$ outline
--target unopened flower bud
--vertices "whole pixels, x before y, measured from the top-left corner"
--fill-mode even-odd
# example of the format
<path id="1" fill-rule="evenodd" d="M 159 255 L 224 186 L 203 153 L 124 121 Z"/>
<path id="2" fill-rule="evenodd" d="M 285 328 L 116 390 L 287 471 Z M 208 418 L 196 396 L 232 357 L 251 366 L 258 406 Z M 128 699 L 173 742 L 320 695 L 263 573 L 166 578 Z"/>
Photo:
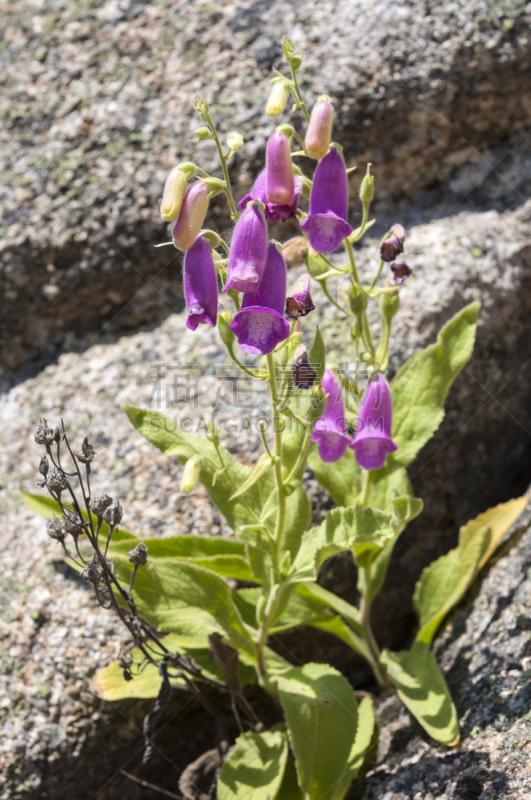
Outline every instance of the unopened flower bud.
<path id="1" fill-rule="evenodd" d="M 358 284 L 352 283 L 349 289 L 348 297 L 350 309 L 360 322 L 367 308 L 368 303 L 368 299 L 366 294 Z"/>
<path id="2" fill-rule="evenodd" d="M 323 95 L 318 98 L 312 110 L 310 120 L 305 139 L 305 153 L 310 157 L 319 160 L 325 156 L 329 148 L 331 136 L 333 117 L 332 100 L 327 96 Z"/>
<path id="3" fill-rule="evenodd" d="M 91 506 L 91 511 L 98 517 L 102 517 L 108 507 L 112 504 L 113 500 L 109 495 L 103 494 L 94 500 Z"/>
<path id="4" fill-rule="evenodd" d="M 288 206 L 293 203 L 295 191 L 294 176 L 290 150 L 289 135 L 284 131 L 278 128 L 268 140 L 266 158 L 266 193 L 269 200 L 278 204 Z"/>
<path id="5" fill-rule="evenodd" d="M 312 400 L 307 415 L 308 422 L 313 425 L 318 420 L 322 417 L 326 407 L 327 401 L 326 393 L 322 386 L 314 388 L 312 394 Z"/>
<path id="6" fill-rule="evenodd" d="M 292 56 L 294 52 L 295 46 L 293 42 L 289 39 L 287 37 L 283 37 L 282 41 L 283 53 L 286 60 L 290 61 Z"/>
<path id="7" fill-rule="evenodd" d="M 123 511 L 121 505 L 117 502 L 111 504 L 105 511 L 103 515 L 104 521 L 111 527 L 115 527 L 121 522 L 123 515 Z"/>
<path id="8" fill-rule="evenodd" d="M 324 258 L 310 246 L 309 247 L 305 260 L 310 274 L 313 278 L 317 278 L 329 270 L 329 268 Z"/>
<path id="9" fill-rule="evenodd" d="M 128 552 L 128 557 L 130 562 L 137 566 L 142 566 L 146 564 L 147 558 L 147 554 L 148 548 L 143 542 L 139 542 L 134 549 Z"/>
<path id="10" fill-rule="evenodd" d="M 291 377 L 293 384 L 300 389 L 311 389 L 317 377 L 317 372 L 311 364 L 309 360 L 308 353 L 304 345 L 300 345 L 295 352 L 294 357 L 294 363 L 292 368 Z"/>
<path id="11" fill-rule="evenodd" d="M 389 322 L 394 317 L 399 309 L 400 300 L 398 290 L 390 292 L 386 292 L 381 295 L 379 301 L 379 305 L 382 316 L 386 318 Z M 392 279 L 389 277 L 385 283 L 385 288 L 393 285 Z"/>
<path id="12" fill-rule="evenodd" d="M 218 315 L 218 328 L 220 337 L 222 341 L 227 347 L 231 347 L 234 344 L 235 336 L 230 327 L 232 321 L 232 317 L 229 312 L 224 311 Z"/>
<path id="13" fill-rule="evenodd" d="M 87 464 L 91 462 L 94 458 L 96 454 L 93 445 L 89 443 L 88 438 L 89 437 L 85 437 L 82 444 L 81 448 L 76 454 L 76 456 L 81 463 Z"/>
<path id="14" fill-rule="evenodd" d="M 209 440 L 215 447 L 219 446 L 220 440 L 219 433 L 214 423 L 211 421 L 208 425 L 208 431 L 206 435 L 207 440 Z"/>
<path id="15" fill-rule="evenodd" d="M 202 181 L 198 181 L 190 187 L 185 196 L 177 222 L 173 230 L 172 236 L 175 247 L 182 251 L 188 250 L 194 242 L 198 235 L 203 223 L 207 210 L 210 191 L 209 187 Z"/>
<path id="16" fill-rule="evenodd" d="M 395 286 L 402 285 L 406 279 L 412 275 L 412 271 L 404 259 L 403 259 L 395 263 L 391 264 L 391 270 L 394 275 L 394 282 Z"/>
<path id="17" fill-rule="evenodd" d="M 199 93 L 197 93 L 194 100 L 194 108 L 201 116 L 203 119 L 208 113 L 209 107 L 203 95 Z"/>
<path id="18" fill-rule="evenodd" d="M 212 191 L 210 192 L 218 194 L 224 191 L 226 187 L 225 181 L 219 178 L 215 177 L 210 177 L 203 179 L 203 183 Z"/>
<path id="19" fill-rule="evenodd" d="M 239 132 L 235 131 L 230 131 L 227 135 L 226 139 L 228 148 L 233 152 L 237 152 L 241 150 L 244 142 L 243 138 Z"/>
<path id="20" fill-rule="evenodd" d="M 61 469 L 55 468 L 51 472 L 48 481 L 48 485 L 51 490 L 55 492 L 60 492 L 64 490 L 67 486 L 67 477 Z"/>
<path id="21" fill-rule="evenodd" d="M 301 317 L 303 317 L 315 309 L 310 293 L 310 280 L 308 274 L 303 274 L 297 283 L 293 295 L 286 298 L 285 315 L 285 319 L 297 320 Z"/>
<path id="22" fill-rule="evenodd" d="M 173 169 L 167 177 L 160 209 L 162 219 L 167 222 L 171 221 L 177 217 L 180 211 L 186 192 L 187 182 L 193 174 L 195 170 L 195 166 L 189 162 L 184 162 Z"/>
<path id="23" fill-rule="evenodd" d="M 371 165 L 369 162 L 367 165 L 367 171 L 362 181 L 359 192 L 359 196 L 361 200 L 364 205 L 368 205 L 373 199 L 374 195 L 374 177 L 370 173 L 370 169 Z"/>
<path id="24" fill-rule="evenodd" d="M 189 458 L 184 467 L 180 488 L 182 493 L 190 493 L 195 487 L 199 480 L 200 474 L 200 469 L 202 462 L 202 457 L 196 455 Z"/>
<path id="25" fill-rule="evenodd" d="M 211 129 L 205 126 L 203 126 L 195 130 L 195 136 L 200 140 L 206 140 L 214 138 Z"/>
<path id="26" fill-rule="evenodd" d="M 402 225 L 398 224 L 394 224 L 389 233 L 383 241 L 380 247 L 380 251 L 381 259 L 385 262 L 393 262 L 399 254 L 403 252 L 405 236 L 405 231 Z"/>
<path id="27" fill-rule="evenodd" d="M 277 117 L 283 112 L 291 92 L 291 86 L 288 80 L 279 76 L 271 81 L 272 87 L 266 108 L 266 114 L 271 117 Z"/>

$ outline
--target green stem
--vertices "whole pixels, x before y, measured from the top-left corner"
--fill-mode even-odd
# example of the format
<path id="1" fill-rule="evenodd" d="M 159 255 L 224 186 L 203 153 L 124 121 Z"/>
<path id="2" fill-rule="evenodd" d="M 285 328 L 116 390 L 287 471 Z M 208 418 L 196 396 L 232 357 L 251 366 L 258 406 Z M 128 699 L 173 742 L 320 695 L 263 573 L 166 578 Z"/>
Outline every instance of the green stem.
<path id="1" fill-rule="evenodd" d="M 355 282 L 359 285 L 360 283 L 355 262 L 354 254 L 352 245 L 348 238 L 344 238 L 344 244 L 346 249 L 349 257 L 350 266 L 353 277 Z"/>
<path id="2" fill-rule="evenodd" d="M 369 497 L 371 477 L 371 472 L 368 470 L 364 470 L 364 478 L 363 483 L 362 490 L 359 497 L 359 501 L 360 505 L 364 508 L 367 506 Z"/>
<path id="3" fill-rule="evenodd" d="M 376 355 L 376 359 L 381 370 L 384 370 L 387 366 L 389 358 L 390 325 L 386 315 L 381 315 L 382 333 L 381 338 Z"/>
<path id="4" fill-rule="evenodd" d="M 381 260 L 377 274 L 369 290 L 370 293 L 375 287 L 380 277 L 383 268 L 384 262 L 385 261 Z"/>
<path id="5" fill-rule="evenodd" d="M 227 165 L 225 156 L 224 156 L 217 132 L 211 119 L 209 116 L 209 125 L 213 134 L 220 160 L 224 177 L 226 187 L 225 192 L 230 207 L 232 219 L 237 219 L 239 215 L 232 193 Z"/>
<path id="6" fill-rule="evenodd" d="M 290 67 L 294 89 L 293 93 L 297 102 L 302 109 L 306 119 L 307 123 L 311 120 L 305 104 L 302 98 L 295 71 L 290 62 Z"/>
<path id="7" fill-rule="evenodd" d="M 330 302 L 339 310 L 343 313 L 349 316 L 353 316 L 351 312 L 340 305 L 333 299 L 328 290 L 326 286 L 326 282 L 321 280 L 320 284 L 325 295 Z"/>
<path id="8" fill-rule="evenodd" d="M 365 567 L 360 567 L 364 575 L 363 590 L 360 606 L 360 611 L 361 619 L 365 632 L 367 643 L 374 661 L 371 665 L 372 666 L 377 680 L 381 688 L 385 689 L 389 687 L 389 681 L 380 666 L 380 659 L 381 655 L 380 650 L 374 636 L 370 620 L 371 604 L 370 598 L 371 584 L 371 569 L 369 565 Z"/>
<path id="9" fill-rule="evenodd" d="M 286 500 L 284 484 L 282 473 L 282 418 L 278 411 L 278 402 L 274 360 L 271 353 L 267 354 L 268 378 L 272 403 L 274 432 L 275 440 L 275 456 L 277 456 L 277 460 L 275 464 L 275 477 L 278 495 L 278 510 L 275 531 L 275 564 L 278 568 L 280 552 L 281 538 L 283 533 L 285 520 Z"/>

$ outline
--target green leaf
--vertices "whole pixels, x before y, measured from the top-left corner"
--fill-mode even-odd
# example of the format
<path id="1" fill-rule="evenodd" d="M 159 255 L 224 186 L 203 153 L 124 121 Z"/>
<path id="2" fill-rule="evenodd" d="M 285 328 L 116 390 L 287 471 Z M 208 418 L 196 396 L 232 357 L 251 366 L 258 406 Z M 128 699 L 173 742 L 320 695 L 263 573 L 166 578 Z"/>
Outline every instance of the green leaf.
<path id="1" fill-rule="evenodd" d="M 390 514 L 373 509 L 364 509 L 358 505 L 347 508 L 336 508 L 328 513 L 323 523 L 317 528 L 309 530 L 303 537 L 301 546 L 288 577 L 291 581 L 309 581 L 315 579 L 321 566 L 327 558 L 337 553 L 351 548 L 355 545 L 370 544 L 376 548 L 382 547 L 387 540 L 395 536 Z"/>
<path id="2" fill-rule="evenodd" d="M 425 643 L 416 641 L 410 650 L 394 653 L 387 650 L 383 651 L 381 661 L 386 668 L 390 679 L 396 688 L 399 696 L 408 709 L 432 738 L 445 745 L 453 746 L 459 743 L 459 728 L 457 716 L 446 682 L 433 655 Z"/>
<path id="3" fill-rule="evenodd" d="M 241 495 L 258 482 L 262 476 L 269 472 L 273 467 L 275 462 L 267 453 L 263 453 L 259 458 L 249 476 L 239 488 L 234 492 L 229 500 L 233 500 Z"/>
<path id="4" fill-rule="evenodd" d="M 302 487 L 298 486 L 286 499 L 286 503 L 284 523 L 284 527 L 282 535 L 280 548 L 281 552 L 289 551 L 292 558 L 294 560 L 299 550 L 303 534 L 308 530 L 311 524 L 312 514 L 311 504 L 306 493 Z"/>
<path id="5" fill-rule="evenodd" d="M 183 432 L 175 421 L 157 411 L 136 408 L 125 404 L 123 408 L 134 426 L 146 439 L 167 455 L 176 455 L 183 465 L 189 458 L 197 454 L 203 457 L 200 474 L 200 481 L 205 487 L 212 501 L 224 516 L 229 526 L 237 532 L 240 526 L 259 521 L 260 510 L 273 489 L 269 474 L 264 476 L 246 491 L 245 496 L 233 500 L 229 499 L 235 490 L 242 486 L 251 474 L 250 468 L 238 463 L 225 448 L 219 448 L 223 461 L 224 471 L 219 474 L 219 457 L 213 444 L 204 438 Z"/>
<path id="6" fill-rule="evenodd" d="M 458 547 L 452 550 L 427 567 L 423 572 L 416 586 L 413 601 L 420 622 L 417 640 L 430 644 L 445 616 L 462 598 L 475 577 L 499 544 L 503 537 L 518 518 L 528 503 L 527 495 L 519 498 L 497 506 L 481 514 L 461 528 Z"/>
<path id="7" fill-rule="evenodd" d="M 326 347 L 322 335 L 318 326 L 316 328 L 314 341 L 308 354 L 309 360 L 311 364 L 317 373 L 316 383 L 320 383 L 324 374 L 326 363 Z"/>
<path id="8" fill-rule="evenodd" d="M 342 618 L 347 624 L 351 628 L 360 636 L 364 636 L 364 630 L 359 610 L 354 606 L 318 584 L 313 582 L 301 583 L 297 586 L 296 594 L 305 598 L 310 598 L 313 603 L 317 602 L 321 605 L 330 609 Z"/>
<path id="9" fill-rule="evenodd" d="M 354 453 L 349 447 L 342 458 L 332 463 L 323 462 L 318 454 L 317 446 L 314 442 L 311 448 L 308 463 L 318 481 L 328 492 L 336 504 L 340 506 L 349 506 L 353 504 L 361 491 L 362 479 L 361 471 L 356 462 Z"/>
<path id="10" fill-rule="evenodd" d="M 281 785 L 288 756 L 288 745 L 286 733 L 279 731 L 265 731 L 261 733 L 248 732 L 239 736 L 233 749 L 221 768 L 217 786 L 217 800 L 275 800 Z"/>
<path id="11" fill-rule="evenodd" d="M 393 410 L 392 438 L 398 446 L 397 451 L 389 455 L 383 470 L 388 473 L 400 466 L 407 466 L 438 428 L 444 416 L 444 403 L 448 392 L 454 380 L 470 358 L 473 349 L 480 303 L 474 302 L 462 309 L 441 329 L 436 343 L 414 354 L 399 371 L 391 383 Z"/>
<path id="12" fill-rule="evenodd" d="M 372 739 L 375 727 L 375 718 L 372 700 L 368 697 L 363 697 L 358 706 L 358 725 L 355 740 L 349 758 L 349 765 L 352 774 L 351 779 L 355 778 L 363 763 L 364 757 L 371 744 Z"/>
<path id="13" fill-rule="evenodd" d="M 62 512 L 58 503 L 51 497 L 30 493 L 23 491 L 22 493 L 25 504 L 31 510 L 39 514 L 47 519 L 51 519 L 54 516 L 62 517 Z M 137 540 L 137 536 L 129 531 L 120 527 L 114 530 L 113 534 L 112 541 L 125 540 Z M 100 533 L 100 539 L 106 540 L 109 532 L 109 528 L 106 522 L 102 522 Z M 93 513 L 92 518 L 95 529 L 97 524 L 97 518 Z M 83 518 L 88 520 L 88 514 L 82 509 Z M 132 543 L 131 547 L 135 547 L 135 543 Z"/>
<path id="14" fill-rule="evenodd" d="M 276 796 L 276 800 L 305 800 L 303 793 L 298 784 L 295 762 L 291 754 L 289 754 L 281 786 Z"/>
<path id="15" fill-rule="evenodd" d="M 357 704 L 353 690 L 346 678 L 333 668 L 325 664 L 310 663 L 298 668 L 293 668 L 277 678 L 277 682 L 296 764 L 299 784 L 310 797 L 322 800 L 343 800 L 352 776 L 348 761 L 355 741 L 358 724 Z"/>
<path id="16" fill-rule="evenodd" d="M 183 560 L 161 558 L 148 562 L 145 567 L 138 570 L 134 582 L 133 595 L 139 614 L 158 631 L 174 633 L 176 643 L 181 646 L 193 648 L 204 648 L 207 644 L 208 633 L 219 632 L 230 645 L 254 658 L 256 654 L 253 640 L 233 602 L 229 587 L 223 578 L 204 568 Z M 128 584 L 132 568 L 130 562 L 117 557 L 115 561 L 119 578 Z"/>

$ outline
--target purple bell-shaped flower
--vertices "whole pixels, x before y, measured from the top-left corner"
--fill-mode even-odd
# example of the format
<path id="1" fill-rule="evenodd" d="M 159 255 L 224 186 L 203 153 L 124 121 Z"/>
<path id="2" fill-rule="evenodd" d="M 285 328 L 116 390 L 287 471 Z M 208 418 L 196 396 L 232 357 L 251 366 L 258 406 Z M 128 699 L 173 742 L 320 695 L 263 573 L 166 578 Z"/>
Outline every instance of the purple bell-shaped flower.
<path id="1" fill-rule="evenodd" d="M 223 289 L 224 293 L 230 288 L 245 293 L 255 293 L 259 289 L 265 267 L 267 248 L 267 227 L 262 206 L 259 202 L 254 202 L 243 211 L 242 215 L 236 224 L 229 255 L 227 281 Z"/>
<path id="2" fill-rule="evenodd" d="M 267 258 L 259 290 L 256 294 L 245 294 L 242 303 L 241 309 L 235 316 L 230 326 L 238 341 L 242 350 L 247 353 L 265 355 L 271 352 L 278 344 L 289 336 L 290 327 L 283 317 L 284 306 L 286 297 L 286 290 L 287 274 L 285 262 L 275 243 L 270 243 L 267 249 Z"/>
<path id="3" fill-rule="evenodd" d="M 186 253 L 184 261 L 184 290 L 188 314 L 187 327 L 191 330 L 195 331 L 199 324 L 204 323 L 215 326 L 217 321 L 218 287 L 215 267 L 210 247 L 206 239 L 199 235 Z"/>
<path id="4" fill-rule="evenodd" d="M 344 408 L 339 383 L 335 375 L 330 369 L 326 367 L 322 380 L 322 387 L 327 395 L 326 407 L 322 416 L 315 424 L 311 440 L 318 443 L 318 452 L 322 460 L 326 462 L 334 462 L 340 459 L 346 451 L 347 445 L 351 445 L 351 439 L 345 434 L 345 423 Z"/>
<path id="5" fill-rule="evenodd" d="M 293 166 L 291 159 L 289 136 L 281 130 L 277 129 L 268 140 L 266 158 L 266 193 L 269 201 L 282 205 L 289 206 L 293 204 L 295 191 Z"/>
<path id="6" fill-rule="evenodd" d="M 314 250 L 320 253 L 330 253 L 335 251 L 352 230 L 346 219 L 348 211 L 348 186 L 346 169 L 342 154 L 342 148 L 338 145 L 333 144 L 328 152 L 318 164 L 314 177 L 310 200 L 308 217 L 301 223 L 301 227 L 308 234 L 310 243 Z"/>
<path id="7" fill-rule="evenodd" d="M 296 217 L 297 203 L 302 190 L 302 180 L 298 175 L 294 179 L 294 193 L 293 202 L 289 205 L 280 204 L 270 200 L 266 193 L 266 170 L 264 169 L 257 178 L 250 193 L 246 195 L 238 202 L 238 211 L 244 211 L 250 201 L 256 200 L 262 203 L 265 207 L 265 218 L 271 220 L 285 222 Z"/>
<path id="8" fill-rule="evenodd" d="M 389 387 L 385 378 L 381 373 L 377 373 L 372 379 L 364 392 L 359 411 L 357 428 L 355 436 L 351 446 L 354 451 L 357 463 L 364 470 L 376 470 L 381 468 L 384 464 L 388 454 L 397 450 L 397 445 L 391 440 L 392 414 L 392 401 Z"/>

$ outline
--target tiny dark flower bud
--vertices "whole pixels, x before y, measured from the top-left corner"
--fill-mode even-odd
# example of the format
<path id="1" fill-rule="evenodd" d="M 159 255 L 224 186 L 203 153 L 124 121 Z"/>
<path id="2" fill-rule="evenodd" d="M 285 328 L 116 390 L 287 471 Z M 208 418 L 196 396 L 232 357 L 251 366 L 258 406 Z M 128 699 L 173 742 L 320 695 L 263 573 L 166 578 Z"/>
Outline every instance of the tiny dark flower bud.
<path id="1" fill-rule="evenodd" d="M 76 456 L 81 463 L 87 464 L 91 462 L 94 458 L 96 454 L 93 445 L 89 444 L 88 437 L 85 437 L 82 444 L 81 448 L 76 454 Z"/>
<path id="2" fill-rule="evenodd" d="M 393 262 L 397 256 L 403 252 L 405 236 L 405 231 L 402 225 L 398 224 L 394 224 L 389 233 L 382 243 L 380 249 L 381 259 L 386 262 Z"/>
<path id="3" fill-rule="evenodd" d="M 406 279 L 412 275 L 412 271 L 409 267 L 404 259 L 399 261 L 391 264 L 391 270 L 394 275 L 394 285 L 398 286 L 403 284 Z"/>
<path id="4" fill-rule="evenodd" d="M 296 320 L 306 315 L 315 309 L 310 293 L 310 281 L 309 277 L 306 273 L 298 281 L 293 295 L 286 298 L 285 315 L 286 319 Z"/>
<path id="5" fill-rule="evenodd" d="M 53 468 L 51 472 L 48 481 L 48 485 L 51 490 L 56 492 L 60 492 L 64 490 L 67 486 L 67 477 L 63 471 L 57 468 Z"/>
<path id="6" fill-rule="evenodd" d="M 46 445 L 51 444 L 54 440 L 55 434 L 49 427 L 45 419 L 41 419 L 38 427 L 34 435 L 36 443 L 42 445 Z"/>
<path id="7" fill-rule="evenodd" d="M 128 557 L 130 562 L 137 566 L 142 566 L 146 564 L 147 558 L 147 554 L 148 548 L 143 542 L 139 542 L 134 549 L 128 552 Z"/>
<path id="8" fill-rule="evenodd" d="M 49 464 L 47 456 L 43 456 L 41 459 L 39 467 L 39 472 L 44 476 L 46 476 L 49 470 Z"/>
<path id="9" fill-rule="evenodd" d="M 64 527 L 62 520 L 54 516 L 52 519 L 48 520 L 47 525 L 47 533 L 49 537 L 56 540 L 60 542 L 64 540 L 67 533 Z"/>
<path id="10" fill-rule="evenodd" d="M 121 522 L 123 515 L 122 506 L 117 502 L 110 505 L 105 511 L 103 515 L 104 521 L 111 527 L 115 527 Z"/>
<path id="11" fill-rule="evenodd" d="M 98 559 L 94 558 L 91 562 L 88 563 L 82 573 L 82 577 L 88 581 L 92 583 L 97 583 L 101 579 L 103 572 L 102 567 Z"/>
<path id="12" fill-rule="evenodd" d="M 112 498 L 105 494 L 104 494 L 94 499 L 91 507 L 91 511 L 98 517 L 102 517 L 106 509 L 112 504 L 113 500 Z"/>
<path id="13" fill-rule="evenodd" d="M 294 355 L 295 359 L 292 369 L 291 378 L 295 386 L 300 389 L 311 389 L 317 377 L 317 372 L 310 363 L 307 350 L 302 344 L 296 351 Z"/>
<path id="14" fill-rule="evenodd" d="M 60 428 L 56 426 L 54 430 L 54 439 L 55 443 L 59 444 L 61 440 L 61 434 L 59 429 Z"/>

